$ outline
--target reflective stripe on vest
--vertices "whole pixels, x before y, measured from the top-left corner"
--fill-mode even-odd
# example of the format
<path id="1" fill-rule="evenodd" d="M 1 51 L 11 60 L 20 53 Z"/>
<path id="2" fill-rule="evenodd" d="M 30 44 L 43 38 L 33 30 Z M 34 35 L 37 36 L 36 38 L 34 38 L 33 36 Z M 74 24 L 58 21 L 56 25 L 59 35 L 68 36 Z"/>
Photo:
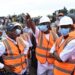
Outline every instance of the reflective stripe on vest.
<path id="1" fill-rule="evenodd" d="M 58 37 L 52 30 L 51 33 L 53 35 L 53 39 L 55 42 Z"/>
<path id="2" fill-rule="evenodd" d="M 25 56 L 25 54 L 21 54 L 17 56 L 7 56 L 3 55 L 3 59 L 8 60 L 12 59 L 13 60 L 18 58 L 22 58 L 20 57 Z"/>
<path id="3" fill-rule="evenodd" d="M 50 48 L 47 48 L 38 46 L 36 47 L 44 50 L 50 51 Z"/>
<path id="4" fill-rule="evenodd" d="M 18 38 L 18 39 L 22 45 L 23 46 L 25 47 L 25 45 L 21 39 L 22 38 Z"/>
<path id="5" fill-rule="evenodd" d="M 9 66 L 15 67 L 19 66 L 27 62 L 25 61 L 27 60 L 24 61 L 21 63 L 16 64 L 12 65 Z"/>
<path id="6" fill-rule="evenodd" d="M 74 71 L 70 71 L 66 70 L 54 65 L 54 68 L 62 72 L 70 74 Z"/>
<path id="7" fill-rule="evenodd" d="M 42 47 L 43 36 L 44 35 L 40 33 L 39 36 L 41 36 L 39 40 L 40 40 L 40 45 L 38 46 Z"/>
<path id="8" fill-rule="evenodd" d="M 6 47 L 9 51 L 10 54 L 13 55 L 13 53 L 9 44 L 7 40 L 3 40 L 4 43 Z"/>
<path id="9" fill-rule="evenodd" d="M 40 54 L 36 52 L 36 56 L 37 55 L 42 57 L 53 58 L 52 56 L 48 56 L 41 54 Z"/>

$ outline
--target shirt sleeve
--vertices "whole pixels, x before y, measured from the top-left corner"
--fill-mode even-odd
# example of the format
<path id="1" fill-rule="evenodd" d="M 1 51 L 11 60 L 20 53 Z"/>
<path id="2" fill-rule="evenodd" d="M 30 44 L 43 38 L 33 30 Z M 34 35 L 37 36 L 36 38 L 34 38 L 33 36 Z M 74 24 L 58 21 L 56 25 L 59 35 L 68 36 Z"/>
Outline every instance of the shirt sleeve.
<path id="1" fill-rule="evenodd" d="M 75 39 L 71 41 L 70 41 L 60 54 L 59 56 L 62 61 L 64 62 L 68 60 L 72 55 L 74 52 L 75 54 Z"/>
<path id="2" fill-rule="evenodd" d="M 2 63 L 0 63 L 0 69 L 3 69 L 4 68 L 4 64 Z"/>
<path id="3" fill-rule="evenodd" d="M 24 54 L 26 55 L 28 53 L 29 49 L 29 43 L 26 41 L 24 41 L 24 42 L 26 46 L 24 49 Z"/>
<path id="4" fill-rule="evenodd" d="M 3 43 L 4 42 L 0 42 L 0 56 L 2 56 L 5 52 L 5 47 Z"/>
<path id="5" fill-rule="evenodd" d="M 28 39 L 29 47 L 32 47 L 33 46 L 29 35 Z"/>
<path id="6" fill-rule="evenodd" d="M 50 54 L 51 52 L 53 54 L 55 50 L 55 43 L 50 50 Z"/>
<path id="7" fill-rule="evenodd" d="M 39 33 L 40 31 L 38 27 L 36 27 L 35 32 L 35 36 L 37 44 L 38 43 L 38 39 Z"/>

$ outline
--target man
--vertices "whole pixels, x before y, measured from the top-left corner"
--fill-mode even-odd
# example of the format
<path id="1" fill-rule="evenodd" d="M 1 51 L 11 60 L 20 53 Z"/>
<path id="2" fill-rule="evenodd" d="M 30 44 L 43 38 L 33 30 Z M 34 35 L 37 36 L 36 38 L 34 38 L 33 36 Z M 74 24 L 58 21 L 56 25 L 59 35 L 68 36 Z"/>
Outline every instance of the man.
<path id="1" fill-rule="evenodd" d="M 43 25 L 44 27 L 43 31 L 41 31 L 36 27 L 35 26 L 35 25 L 31 20 L 30 16 L 28 14 L 26 17 L 28 27 L 29 25 L 30 27 L 33 31 L 35 34 L 36 39 L 37 43 L 36 51 L 36 55 L 38 62 L 37 75 L 53 75 L 53 64 L 54 60 L 50 55 L 49 51 L 50 49 L 53 45 L 55 40 L 56 40 L 55 35 L 53 36 L 54 33 L 51 31 L 50 26 L 50 21 L 48 17 L 42 17 L 40 20 L 40 25 Z"/>
<path id="2" fill-rule="evenodd" d="M 75 30 L 75 15 L 73 14 L 68 14 L 67 16 L 71 17 L 73 21 L 73 23 L 74 25 L 73 24 Z"/>
<path id="3" fill-rule="evenodd" d="M 3 40 L 6 35 L 4 28 L 4 27 L 1 23 L 0 28 L 0 41 Z"/>
<path id="4" fill-rule="evenodd" d="M 37 63 L 35 52 L 36 44 L 35 34 L 34 33 L 30 27 L 29 25 L 28 27 L 27 23 L 24 29 L 23 27 L 23 33 L 28 33 L 30 37 L 30 48 L 28 56 L 28 72 L 31 73 L 32 72 L 32 68 L 34 68 L 33 73 L 36 73 Z"/>
<path id="5" fill-rule="evenodd" d="M 21 32 L 21 27 L 17 25 L 12 24 L 8 24 L 10 25 L 7 25 L 7 33 L 6 31 L 7 35 L 6 39 L 2 40 L 4 42 L 1 42 L 0 47 L 1 53 L 0 51 L 0 56 L 2 56 L 3 62 L 4 63 L 0 63 L 1 64 L 3 65 L 0 65 L 1 69 L 8 67 L 9 71 L 10 72 L 6 75 L 10 74 L 8 75 L 24 75 L 22 74 L 26 75 L 25 71 L 26 73 L 26 65 L 27 67 L 26 62 L 26 52 L 25 51 L 29 50 L 28 43 L 28 42 L 19 37 L 22 31 Z"/>
<path id="6" fill-rule="evenodd" d="M 59 37 L 60 35 L 60 33 L 58 33 L 58 25 L 60 21 L 60 20 L 64 15 L 65 14 L 61 12 L 57 14 L 56 17 L 56 21 L 54 22 L 52 22 L 51 27 L 52 25 L 52 30 L 58 34 Z"/>
<path id="7" fill-rule="evenodd" d="M 73 20 L 69 17 L 67 16 L 63 16 L 65 17 L 62 17 L 60 21 L 58 27 L 59 25 L 59 32 L 61 35 L 61 37 L 57 39 L 56 43 L 54 45 L 50 51 L 50 54 L 51 52 L 56 59 L 54 63 L 54 75 L 58 75 L 56 74 L 61 75 L 74 75 L 75 69 L 75 33 L 73 24 Z"/>

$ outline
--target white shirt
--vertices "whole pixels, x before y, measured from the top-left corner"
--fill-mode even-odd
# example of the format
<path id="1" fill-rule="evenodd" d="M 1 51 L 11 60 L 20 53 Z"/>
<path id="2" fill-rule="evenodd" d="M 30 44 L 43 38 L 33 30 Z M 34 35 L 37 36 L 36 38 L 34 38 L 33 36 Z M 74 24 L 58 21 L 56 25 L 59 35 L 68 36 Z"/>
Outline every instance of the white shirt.
<path id="1" fill-rule="evenodd" d="M 62 61 L 64 62 L 71 58 L 71 56 L 74 60 L 75 58 L 75 39 L 74 39 L 70 41 L 65 47 L 62 51 L 59 56 Z M 54 44 L 50 51 L 50 53 L 53 53 L 55 50 L 55 44 Z M 63 40 L 62 42 L 64 42 Z"/>
<path id="2" fill-rule="evenodd" d="M 31 28 L 25 27 L 23 30 L 23 32 L 26 32 L 34 35 L 35 37 L 35 35 L 32 30 Z"/>
<path id="3" fill-rule="evenodd" d="M 5 47 L 3 43 L 4 42 L 0 42 L 0 56 L 2 56 L 5 52 Z"/>
<path id="4" fill-rule="evenodd" d="M 32 47 L 33 46 L 29 35 L 28 39 L 29 47 Z"/>
<path id="5" fill-rule="evenodd" d="M 31 28 L 25 27 L 23 30 L 23 32 L 29 33 L 34 35 L 35 37 L 35 35 L 32 30 Z M 32 43 L 30 37 L 28 37 L 29 46 L 32 47 Z"/>

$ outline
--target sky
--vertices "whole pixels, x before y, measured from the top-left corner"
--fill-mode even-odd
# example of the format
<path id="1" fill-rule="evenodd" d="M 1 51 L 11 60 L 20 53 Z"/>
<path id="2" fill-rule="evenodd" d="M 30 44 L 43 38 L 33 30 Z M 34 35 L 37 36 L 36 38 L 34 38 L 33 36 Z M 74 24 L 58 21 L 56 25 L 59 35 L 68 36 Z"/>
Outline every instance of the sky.
<path id="1" fill-rule="evenodd" d="M 6 16 L 10 14 L 10 15 L 24 13 L 29 13 L 32 17 L 37 16 L 42 16 L 46 15 L 51 14 L 56 10 L 58 10 L 64 8 L 64 5 L 69 11 L 69 9 L 74 8 L 75 8 L 75 0 L 0 0 L 0 16 Z"/>

